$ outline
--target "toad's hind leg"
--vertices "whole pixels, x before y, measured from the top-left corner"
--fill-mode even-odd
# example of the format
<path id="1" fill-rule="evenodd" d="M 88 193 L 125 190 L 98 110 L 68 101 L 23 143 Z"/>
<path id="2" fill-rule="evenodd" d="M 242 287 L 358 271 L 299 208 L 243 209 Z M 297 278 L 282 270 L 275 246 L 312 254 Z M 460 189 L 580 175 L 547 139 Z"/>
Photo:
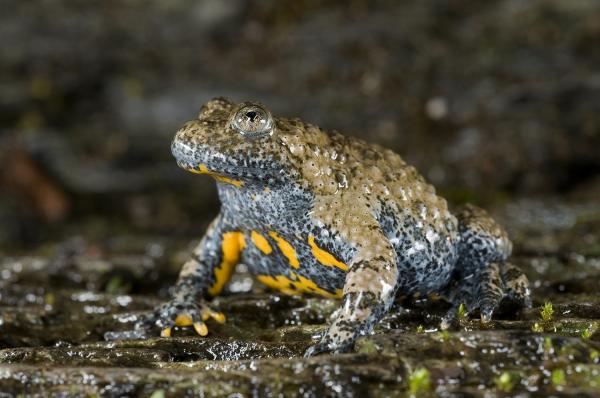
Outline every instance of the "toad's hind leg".
<path id="1" fill-rule="evenodd" d="M 461 240 L 459 251 L 459 257 L 453 278 L 445 293 L 452 306 L 442 320 L 442 328 L 448 327 L 458 314 L 459 305 L 463 304 L 466 313 L 479 309 L 482 321 L 489 321 L 503 298 L 507 296 L 522 306 L 530 306 L 530 295 L 529 284 L 524 274 L 516 266 L 505 263 L 512 250 L 512 245 L 506 233 L 484 210 L 468 204 L 457 215 Z"/>

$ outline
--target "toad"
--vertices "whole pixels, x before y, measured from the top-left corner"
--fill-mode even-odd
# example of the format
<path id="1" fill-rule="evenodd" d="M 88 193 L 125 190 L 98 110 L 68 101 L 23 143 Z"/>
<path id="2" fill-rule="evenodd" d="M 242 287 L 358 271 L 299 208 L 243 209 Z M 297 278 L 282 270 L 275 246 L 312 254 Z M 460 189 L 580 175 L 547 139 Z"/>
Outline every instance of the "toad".
<path id="1" fill-rule="evenodd" d="M 317 126 L 299 120 L 273 116 L 265 106 L 252 102 L 236 104 L 222 97 L 206 102 L 197 118 L 186 123 L 176 134 L 172 144 L 172 152 L 180 167 L 192 173 L 208 175 L 215 178 L 221 203 L 220 211 L 182 269 L 170 300 L 156 309 L 151 321 L 161 329 L 161 336 L 170 336 L 173 325 L 192 326 L 202 337 L 208 333 L 207 319 L 224 322 L 224 315 L 211 308 L 208 301 L 221 293 L 239 262 L 243 262 L 254 277 L 269 288 L 288 294 L 307 294 L 340 299 L 341 303 L 320 341 L 308 349 L 306 356 L 327 352 L 337 353 L 348 351 L 357 337 L 371 332 L 375 324 L 389 311 L 396 296 L 438 294 L 452 304 L 440 323 L 444 329 L 454 321 L 462 304 L 466 313 L 478 311 L 483 322 L 488 322 L 501 301 L 507 298 L 523 306 L 531 306 L 529 283 L 524 274 L 508 261 L 513 246 L 506 232 L 481 208 L 469 204 L 451 213 L 446 202 L 417 171 L 391 150 L 334 132 L 327 132 Z"/>

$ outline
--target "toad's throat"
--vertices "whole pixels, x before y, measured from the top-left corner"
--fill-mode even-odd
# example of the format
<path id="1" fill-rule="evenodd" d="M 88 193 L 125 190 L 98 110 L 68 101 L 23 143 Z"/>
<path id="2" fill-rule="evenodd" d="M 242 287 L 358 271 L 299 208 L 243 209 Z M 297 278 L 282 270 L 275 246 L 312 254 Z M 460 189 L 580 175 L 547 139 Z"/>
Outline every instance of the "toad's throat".
<path id="1" fill-rule="evenodd" d="M 214 178 L 218 181 L 226 183 L 233 185 L 237 187 L 241 187 L 245 182 L 227 177 L 214 172 L 209 170 L 204 164 L 200 164 L 197 168 L 187 168 L 187 170 L 193 173 L 198 174 L 203 174 L 208 175 Z"/>

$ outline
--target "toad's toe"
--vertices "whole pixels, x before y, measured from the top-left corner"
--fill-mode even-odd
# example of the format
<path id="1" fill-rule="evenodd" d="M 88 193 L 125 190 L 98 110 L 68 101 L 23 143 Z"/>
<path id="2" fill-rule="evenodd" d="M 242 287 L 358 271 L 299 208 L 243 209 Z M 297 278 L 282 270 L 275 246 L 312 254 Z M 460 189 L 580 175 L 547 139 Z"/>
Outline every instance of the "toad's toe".
<path id="1" fill-rule="evenodd" d="M 203 336 L 208 335 L 208 327 L 205 322 L 211 318 L 218 323 L 225 323 L 225 315 L 220 312 L 214 310 L 204 303 L 192 301 L 173 300 L 163 304 L 156 309 L 153 314 L 148 316 L 136 324 L 136 329 L 151 329 L 156 327 L 160 328 L 160 337 L 172 337 L 173 326 L 186 327 L 192 326 L 198 335 Z"/>

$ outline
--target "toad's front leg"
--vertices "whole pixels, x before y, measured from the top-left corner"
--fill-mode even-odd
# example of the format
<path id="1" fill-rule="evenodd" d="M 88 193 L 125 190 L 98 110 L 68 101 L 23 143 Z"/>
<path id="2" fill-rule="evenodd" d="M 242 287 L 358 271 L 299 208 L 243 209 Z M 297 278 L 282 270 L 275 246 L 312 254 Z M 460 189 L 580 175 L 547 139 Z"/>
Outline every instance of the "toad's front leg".
<path id="1" fill-rule="evenodd" d="M 244 236 L 241 232 L 236 231 L 231 228 L 222 215 L 219 215 L 209 227 L 206 234 L 194 251 L 190 259 L 184 264 L 176 284 L 171 290 L 171 300 L 157 307 L 151 316 L 139 322 L 136 328 L 145 328 L 156 325 L 161 329 L 161 336 L 170 337 L 172 326 L 193 326 L 197 333 L 205 337 L 208 331 L 205 321 L 211 318 L 221 323 L 225 321 L 224 315 L 211 309 L 205 300 L 210 297 L 218 295 L 229 280 L 245 245 Z"/>
<path id="2" fill-rule="evenodd" d="M 374 234 L 362 244 L 352 262 L 344 285 L 342 306 L 335 312 L 333 321 L 326 333 L 322 336 L 321 341 L 307 350 L 304 356 L 308 357 L 326 352 L 341 353 L 351 349 L 355 340 L 361 335 L 370 333 L 375 325 L 389 309 L 393 302 L 395 293 L 398 273 L 395 253 L 391 244 L 382 234 Z"/>

